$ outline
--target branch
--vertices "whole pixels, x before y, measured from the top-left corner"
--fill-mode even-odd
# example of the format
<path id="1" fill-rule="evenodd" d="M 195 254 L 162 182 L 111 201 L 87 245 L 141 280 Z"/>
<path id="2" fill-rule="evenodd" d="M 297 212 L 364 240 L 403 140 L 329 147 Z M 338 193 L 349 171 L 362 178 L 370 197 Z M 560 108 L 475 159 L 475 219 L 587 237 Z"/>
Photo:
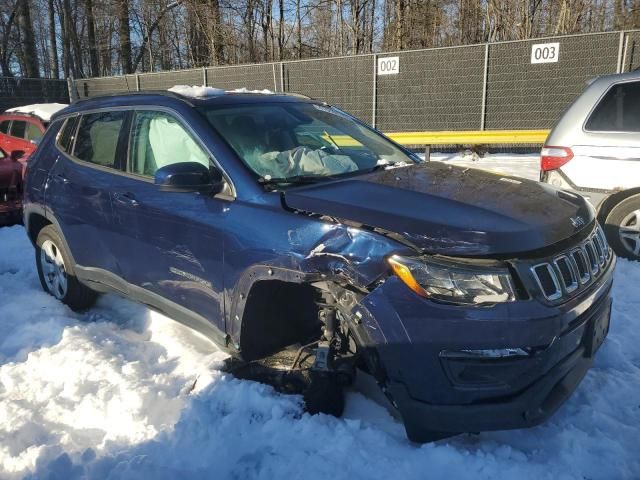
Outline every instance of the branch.
<path id="1" fill-rule="evenodd" d="M 155 21 L 151 24 L 142 40 L 140 47 L 132 66 L 132 71 L 135 72 L 145 53 L 145 48 L 151 36 L 155 30 L 158 26 L 164 16 L 171 10 L 177 7 L 182 4 L 184 0 L 177 0 L 167 5 L 159 12 L 158 16 Z"/>

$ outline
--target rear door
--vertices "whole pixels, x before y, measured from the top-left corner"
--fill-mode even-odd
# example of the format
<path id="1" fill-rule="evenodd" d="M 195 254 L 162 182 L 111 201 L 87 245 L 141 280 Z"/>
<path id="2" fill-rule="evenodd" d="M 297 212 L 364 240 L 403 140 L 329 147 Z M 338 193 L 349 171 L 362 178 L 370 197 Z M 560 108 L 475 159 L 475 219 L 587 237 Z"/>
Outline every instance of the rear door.
<path id="1" fill-rule="evenodd" d="M 50 173 L 45 194 L 48 206 L 53 210 L 53 214 L 58 221 L 77 264 L 87 267 L 97 267 L 117 274 L 118 270 L 111 251 L 112 227 L 112 214 L 110 196 L 111 187 L 122 172 L 123 164 L 122 159 L 124 150 L 121 144 L 121 133 L 125 131 L 128 115 L 126 110 L 88 112 L 73 120 L 68 120 L 68 124 L 58 140 L 58 158 Z"/>
<path id="2" fill-rule="evenodd" d="M 575 158 L 561 167 L 563 172 L 575 186 L 582 189 L 614 191 L 640 186 L 640 81 L 628 81 L 615 84 L 601 98 L 583 126 L 583 135 L 578 144 L 571 147 Z"/>
<path id="3" fill-rule="evenodd" d="M 157 169 L 170 164 L 184 162 L 200 162 L 207 166 L 211 164 L 210 154 L 184 121 L 174 113 L 162 110 L 148 110 L 140 109 L 132 117 L 128 146 L 127 175 L 118 177 L 112 189 L 112 202 L 116 237 L 113 243 L 118 264 L 126 281 L 151 292 L 196 314 L 196 324 L 201 318 L 213 324 L 220 331 L 225 331 L 223 294 L 224 290 L 222 229 L 230 197 L 220 198 L 203 194 L 160 191 L 154 183 L 154 175 Z"/>

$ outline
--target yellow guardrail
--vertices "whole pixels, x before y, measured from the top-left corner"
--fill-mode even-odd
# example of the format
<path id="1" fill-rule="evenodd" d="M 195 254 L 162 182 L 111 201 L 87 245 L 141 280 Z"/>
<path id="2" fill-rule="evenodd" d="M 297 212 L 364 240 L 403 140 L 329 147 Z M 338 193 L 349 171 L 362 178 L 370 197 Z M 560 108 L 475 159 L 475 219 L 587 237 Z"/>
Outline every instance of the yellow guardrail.
<path id="1" fill-rule="evenodd" d="M 487 130 L 483 131 L 438 131 L 416 132 L 385 132 L 385 135 L 401 145 L 469 145 L 524 144 L 544 144 L 550 130 Z"/>

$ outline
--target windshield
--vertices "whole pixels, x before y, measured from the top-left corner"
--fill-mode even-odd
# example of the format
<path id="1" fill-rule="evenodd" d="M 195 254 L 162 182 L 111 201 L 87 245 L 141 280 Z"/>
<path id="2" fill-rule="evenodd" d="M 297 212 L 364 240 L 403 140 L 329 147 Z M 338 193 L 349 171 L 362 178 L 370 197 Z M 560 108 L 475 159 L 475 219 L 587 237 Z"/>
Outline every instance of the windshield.
<path id="1" fill-rule="evenodd" d="M 262 183 L 290 183 L 304 179 L 320 179 L 354 172 L 369 171 L 378 167 L 401 166 L 416 163 L 407 153 L 373 131 L 363 126 L 344 113 L 333 107 L 309 103 L 274 103 L 230 106 L 226 107 L 205 107 L 201 109 L 210 123 L 229 144 L 248 167 L 256 173 Z"/>

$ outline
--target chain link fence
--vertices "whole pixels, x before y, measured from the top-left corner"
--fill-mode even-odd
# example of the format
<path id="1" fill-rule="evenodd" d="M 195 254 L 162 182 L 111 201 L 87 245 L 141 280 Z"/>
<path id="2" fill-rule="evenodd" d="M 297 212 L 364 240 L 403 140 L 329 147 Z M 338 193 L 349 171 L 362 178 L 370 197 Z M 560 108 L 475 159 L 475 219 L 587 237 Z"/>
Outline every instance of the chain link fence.
<path id="1" fill-rule="evenodd" d="M 556 37 L 520 42 L 508 42 L 489 45 L 485 123 L 486 129 L 526 129 L 551 128 L 569 104 L 583 91 L 588 80 L 596 76 L 618 72 L 620 33 L 591 35 L 564 37 Z M 531 63 L 531 51 L 534 44 L 559 42 L 559 56 L 557 62 L 541 63 Z"/>
<path id="2" fill-rule="evenodd" d="M 623 53 L 621 61 L 621 71 L 626 72 L 633 71 L 640 68 L 640 31 L 633 32 L 629 32 L 625 35 L 624 44 L 622 51 Z"/>
<path id="3" fill-rule="evenodd" d="M 69 96 L 67 82 L 63 80 L 37 79 L 8 77 L 0 77 L 0 112 L 13 107 L 37 103 L 69 103 Z"/>

